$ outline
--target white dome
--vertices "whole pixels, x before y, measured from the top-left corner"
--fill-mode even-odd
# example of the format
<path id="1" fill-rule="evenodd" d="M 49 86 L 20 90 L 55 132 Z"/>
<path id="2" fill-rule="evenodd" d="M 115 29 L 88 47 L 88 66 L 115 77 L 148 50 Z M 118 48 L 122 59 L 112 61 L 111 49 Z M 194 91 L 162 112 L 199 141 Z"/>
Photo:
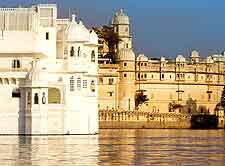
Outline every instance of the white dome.
<path id="1" fill-rule="evenodd" d="M 185 62 L 186 61 L 184 57 L 182 55 L 178 55 L 176 58 L 176 62 Z"/>
<path id="2" fill-rule="evenodd" d="M 130 60 L 134 61 L 135 59 L 135 55 L 132 49 L 130 48 L 124 48 L 120 50 L 118 54 L 118 59 L 122 61 L 123 60 Z"/>
<path id="3" fill-rule="evenodd" d="M 122 9 L 120 9 L 120 11 L 115 14 L 112 20 L 112 24 L 129 24 L 129 17 L 124 13 Z"/>
<path id="4" fill-rule="evenodd" d="M 148 61 L 148 57 L 147 57 L 143 54 L 139 54 L 139 57 L 138 55 L 137 60 L 142 61 Z"/>
<path id="5" fill-rule="evenodd" d="M 89 41 L 89 31 L 83 24 L 81 20 L 78 24 L 75 19 L 75 15 L 72 15 L 72 20 L 68 25 L 66 29 L 67 42 L 68 41 Z"/>

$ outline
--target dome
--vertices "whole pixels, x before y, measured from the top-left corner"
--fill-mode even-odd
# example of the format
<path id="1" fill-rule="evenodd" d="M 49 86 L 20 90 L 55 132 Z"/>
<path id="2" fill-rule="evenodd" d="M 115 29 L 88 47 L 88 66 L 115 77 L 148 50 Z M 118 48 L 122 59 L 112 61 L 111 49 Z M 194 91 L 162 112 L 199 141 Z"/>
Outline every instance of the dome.
<path id="1" fill-rule="evenodd" d="M 148 57 L 147 57 L 143 54 L 139 54 L 137 58 L 138 61 L 148 61 Z"/>
<path id="2" fill-rule="evenodd" d="M 124 13 L 122 9 L 119 10 L 121 11 L 115 12 L 117 13 L 113 16 L 112 23 L 113 24 L 129 24 L 129 17 Z"/>
<path id="3" fill-rule="evenodd" d="M 195 50 L 194 49 L 191 53 L 191 58 L 199 58 L 200 56 L 199 57 L 199 52 Z"/>
<path id="4" fill-rule="evenodd" d="M 124 48 L 120 50 L 118 54 L 118 59 L 122 61 L 123 60 L 130 60 L 134 61 L 135 59 L 135 55 L 132 49 L 130 48 Z"/>
<path id="5" fill-rule="evenodd" d="M 178 55 L 176 58 L 176 62 L 185 62 L 185 58 L 181 55 Z"/>
<path id="6" fill-rule="evenodd" d="M 83 25 L 82 21 L 79 21 L 79 23 L 76 22 L 76 18 L 75 15 L 72 15 L 72 19 L 69 23 L 66 29 L 66 37 L 67 41 L 89 41 L 89 30 Z"/>

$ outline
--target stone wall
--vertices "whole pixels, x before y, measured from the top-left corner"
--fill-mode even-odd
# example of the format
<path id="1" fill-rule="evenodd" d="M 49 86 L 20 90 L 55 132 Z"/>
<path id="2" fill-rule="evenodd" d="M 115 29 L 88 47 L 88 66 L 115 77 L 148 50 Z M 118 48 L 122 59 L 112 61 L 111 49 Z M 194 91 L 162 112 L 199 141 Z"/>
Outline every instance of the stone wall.
<path id="1" fill-rule="evenodd" d="M 117 128 L 125 129 L 130 128 L 134 129 L 143 128 L 191 128 L 191 115 L 189 114 L 185 114 L 165 113 L 156 113 L 144 112 L 132 111 L 134 112 L 128 111 L 124 111 L 122 112 L 118 111 L 100 110 L 99 113 L 99 125 L 100 129 L 114 129 L 112 128 L 119 129 Z M 218 127 L 223 128 L 224 128 L 224 124 L 218 124 Z"/>

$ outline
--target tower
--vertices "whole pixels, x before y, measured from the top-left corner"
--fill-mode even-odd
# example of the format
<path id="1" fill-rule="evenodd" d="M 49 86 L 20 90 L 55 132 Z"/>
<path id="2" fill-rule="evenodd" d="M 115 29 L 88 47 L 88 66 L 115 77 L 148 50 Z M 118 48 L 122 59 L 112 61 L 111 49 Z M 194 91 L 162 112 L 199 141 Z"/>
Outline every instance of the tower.
<path id="1" fill-rule="evenodd" d="M 120 11 L 116 12 L 116 13 L 113 17 L 112 21 L 112 25 L 114 29 L 114 32 L 118 34 L 119 39 L 121 40 L 117 46 L 117 52 L 124 48 L 132 48 L 132 38 L 130 34 L 130 24 L 128 14 L 127 16 L 121 8 Z"/>
<path id="2" fill-rule="evenodd" d="M 135 108 L 135 95 L 136 91 L 135 78 L 135 55 L 132 49 L 130 48 L 124 48 L 119 51 L 118 56 L 117 62 L 119 65 L 119 75 L 118 94 L 118 103 L 119 109 L 121 109 L 127 111 L 133 111 Z"/>

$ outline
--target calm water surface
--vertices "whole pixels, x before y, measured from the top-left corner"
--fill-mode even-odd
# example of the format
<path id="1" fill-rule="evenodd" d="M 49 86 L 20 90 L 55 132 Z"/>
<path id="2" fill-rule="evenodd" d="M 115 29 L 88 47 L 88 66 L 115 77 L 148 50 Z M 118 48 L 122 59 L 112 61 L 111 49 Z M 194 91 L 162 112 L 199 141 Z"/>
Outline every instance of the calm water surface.
<path id="1" fill-rule="evenodd" d="M 150 130 L 144 129 L 142 130 L 101 130 L 99 135 L 90 136 L 86 135 L 64 136 L 35 136 L 31 137 L 17 136 L 0 136 L 0 166 L 9 165 L 15 165 L 28 166 L 33 165 L 40 166 L 53 165 L 51 166 L 64 165 L 86 165 L 90 166 L 99 165 L 118 165 L 122 166 L 131 165 L 162 165 L 189 165 L 204 166 L 208 165 L 217 166 L 225 166 L 225 130 L 165 130 Z"/>

